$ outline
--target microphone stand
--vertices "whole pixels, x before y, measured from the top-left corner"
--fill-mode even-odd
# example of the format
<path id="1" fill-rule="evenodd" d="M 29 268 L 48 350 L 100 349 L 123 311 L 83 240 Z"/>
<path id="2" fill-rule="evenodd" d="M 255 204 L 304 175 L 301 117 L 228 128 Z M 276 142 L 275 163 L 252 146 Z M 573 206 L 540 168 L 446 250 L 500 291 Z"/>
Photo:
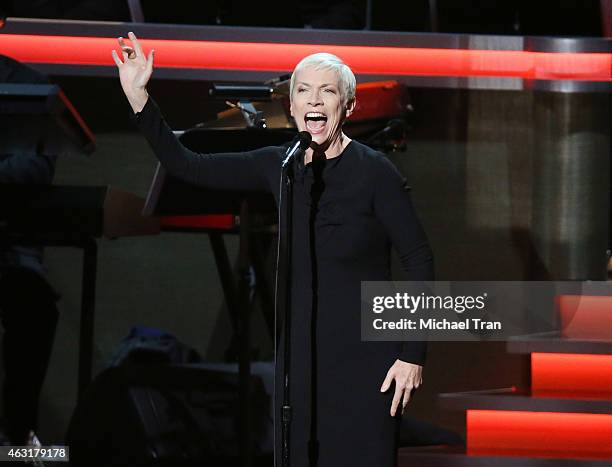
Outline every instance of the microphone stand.
<path id="1" fill-rule="evenodd" d="M 308 132 L 302 131 L 297 135 L 289 149 L 281 165 L 281 172 L 279 192 L 279 234 L 277 263 L 276 316 L 279 317 L 279 306 L 284 306 L 284 314 L 283 381 L 283 400 L 281 416 L 282 430 L 282 440 L 281 467 L 290 467 L 290 428 L 292 420 L 292 414 L 290 386 L 291 342 L 291 287 L 292 279 L 291 275 L 292 247 L 293 189 L 294 166 L 310 144 L 312 139 Z M 281 277 L 281 272 L 284 272 L 284 278 Z"/>
<path id="2" fill-rule="evenodd" d="M 291 333 L 291 270 L 293 187 L 293 162 L 281 167 L 281 181 L 279 203 L 279 264 L 283 264 L 285 275 L 284 279 L 279 276 L 278 282 L 282 289 L 281 297 L 284 307 L 284 336 L 283 359 L 283 385 L 282 422 L 282 440 L 281 467 L 290 467 L 290 430 L 292 418 L 292 412 L 290 392 Z M 285 224 L 283 236 L 282 222 L 284 218 Z M 285 195 L 283 200 L 283 191 Z"/>

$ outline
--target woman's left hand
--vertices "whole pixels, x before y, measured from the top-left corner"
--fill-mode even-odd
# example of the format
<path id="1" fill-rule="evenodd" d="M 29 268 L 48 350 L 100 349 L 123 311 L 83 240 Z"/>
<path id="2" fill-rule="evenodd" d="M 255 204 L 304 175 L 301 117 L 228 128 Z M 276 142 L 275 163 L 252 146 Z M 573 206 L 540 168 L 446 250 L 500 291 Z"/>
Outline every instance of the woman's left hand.
<path id="1" fill-rule="evenodd" d="M 422 384 L 422 366 L 397 359 L 387 373 L 386 377 L 381 387 L 381 392 L 386 392 L 390 387 L 392 382 L 395 381 L 395 391 L 390 412 L 390 416 L 395 416 L 398 407 L 401 401 L 401 413 L 403 413 L 410 399 L 412 391 L 417 388 Z"/>

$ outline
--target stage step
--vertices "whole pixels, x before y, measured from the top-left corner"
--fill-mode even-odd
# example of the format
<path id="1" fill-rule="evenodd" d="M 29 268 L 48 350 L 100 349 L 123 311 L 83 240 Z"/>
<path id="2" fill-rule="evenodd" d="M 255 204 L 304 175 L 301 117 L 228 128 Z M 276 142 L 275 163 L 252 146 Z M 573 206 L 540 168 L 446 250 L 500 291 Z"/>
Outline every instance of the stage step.
<path id="1" fill-rule="evenodd" d="M 589 339 L 612 340 L 612 296 L 580 295 L 561 295 L 556 298 L 557 309 L 560 322 L 563 337 L 575 339 Z"/>
<path id="2" fill-rule="evenodd" d="M 424 448 L 403 448 L 399 449 L 397 467 L 599 467 L 610 466 L 610 460 L 549 458 L 517 456 L 491 456 L 467 455 L 464 449 L 453 449 L 445 447 L 428 447 Z"/>
<path id="3" fill-rule="evenodd" d="M 500 389 L 439 394 L 439 401 L 442 408 L 456 410 L 466 410 L 473 409 L 507 411 L 538 412 L 553 412 L 595 414 L 604 414 L 609 415 L 612 422 L 612 399 L 583 399 L 548 397 L 539 397 L 526 393 L 522 393 L 513 388 L 504 388 Z"/>
<path id="4" fill-rule="evenodd" d="M 509 353 L 529 354 L 534 352 L 545 353 L 591 354 L 607 354 L 612 355 L 612 340 L 581 339 L 567 338 L 557 332 L 555 333 L 545 333 L 514 337 L 508 340 L 506 347 Z"/>
<path id="5" fill-rule="evenodd" d="M 531 354 L 531 387 L 529 391 L 519 391 L 516 387 L 440 394 L 439 401 L 442 409 L 466 410 L 466 450 L 433 449 L 416 452 L 412 450 L 400 451 L 399 466 L 543 466 L 589 466 L 612 465 L 612 296 L 594 296 L 563 295 L 555 298 L 562 331 L 514 337 L 506 345 L 510 353 Z"/>
<path id="6" fill-rule="evenodd" d="M 503 456 L 523 455 L 527 457 L 597 459 L 607 459 L 612 462 L 612 400 L 598 399 L 571 399 L 539 397 L 518 393 L 514 387 L 496 390 L 440 394 L 440 403 L 443 409 L 466 410 L 466 444 L 468 454 Z"/>
<path id="7" fill-rule="evenodd" d="M 550 332 L 513 337 L 507 343 L 507 350 L 512 353 L 526 353 L 541 352 L 587 354 L 612 354 L 612 296 L 592 295 L 560 295 L 554 298 L 560 327 L 559 332 Z"/>
<path id="8" fill-rule="evenodd" d="M 468 454 L 504 456 L 522 455 L 529 457 L 566 458 L 581 459 L 608 459 L 609 465 L 612 464 L 612 415 L 595 413 L 568 413 L 491 410 L 467 410 L 466 415 L 467 436 L 466 441 Z"/>
<path id="9" fill-rule="evenodd" d="M 538 397 L 570 398 L 581 399 L 603 399 L 612 400 L 612 355 L 539 353 L 531 353 L 531 395 Z"/>

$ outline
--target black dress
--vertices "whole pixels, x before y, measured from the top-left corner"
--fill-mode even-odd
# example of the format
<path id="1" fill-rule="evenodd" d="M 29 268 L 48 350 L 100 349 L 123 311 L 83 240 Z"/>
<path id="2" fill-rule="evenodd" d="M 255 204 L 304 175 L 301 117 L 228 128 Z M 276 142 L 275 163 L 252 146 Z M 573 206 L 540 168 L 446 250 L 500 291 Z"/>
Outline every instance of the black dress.
<path id="1" fill-rule="evenodd" d="M 390 246 L 395 246 L 409 280 L 431 280 L 433 275 L 432 255 L 423 231 L 413 209 L 404 179 L 385 156 L 353 140 L 337 158 L 296 165 L 293 213 L 292 290 L 292 387 L 293 419 L 291 435 L 291 467 L 313 466 L 324 467 L 395 467 L 399 419 L 389 415 L 394 386 L 383 394 L 380 388 L 388 370 L 398 358 L 408 362 L 424 364 L 425 344 L 417 342 L 362 342 L 360 324 L 360 282 L 390 280 Z M 284 147 L 268 147 L 249 152 L 226 154 L 196 154 L 183 147 L 166 125 L 154 101 L 150 97 L 145 107 L 136 117 L 137 124 L 162 164 L 172 175 L 194 184 L 215 189 L 271 192 L 278 203 L 280 163 L 285 151 Z M 282 399 L 281 379 L 276 377 L 276 463 L 280 467 L 280 403 Z M 282 355 L 277 353 L 276 375 L 282 374 Z"/>

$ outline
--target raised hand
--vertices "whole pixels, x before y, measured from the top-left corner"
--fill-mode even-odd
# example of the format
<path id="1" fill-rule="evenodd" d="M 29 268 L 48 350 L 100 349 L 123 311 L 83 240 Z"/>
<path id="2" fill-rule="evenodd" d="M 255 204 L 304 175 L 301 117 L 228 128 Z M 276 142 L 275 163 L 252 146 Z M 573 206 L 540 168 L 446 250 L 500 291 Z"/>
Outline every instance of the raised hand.
<path id="1" fill-rule="evenodd" d="M 117 38 L 121 48 L 123 60 L 118 56 L 116 51 L 112 49 L 112 56 L 118 68 L 121 85 L 124 92 L 134 112 L 140 112 L 144 107 L 147 101 L 148 97 L 146 86 L 153 72 L 154 49 L 146 57 L 138 40 L 133 32 L 129 32 L 128 37 L 132 43 L 133 47 L 128 46 L 122 37 Z"/>

